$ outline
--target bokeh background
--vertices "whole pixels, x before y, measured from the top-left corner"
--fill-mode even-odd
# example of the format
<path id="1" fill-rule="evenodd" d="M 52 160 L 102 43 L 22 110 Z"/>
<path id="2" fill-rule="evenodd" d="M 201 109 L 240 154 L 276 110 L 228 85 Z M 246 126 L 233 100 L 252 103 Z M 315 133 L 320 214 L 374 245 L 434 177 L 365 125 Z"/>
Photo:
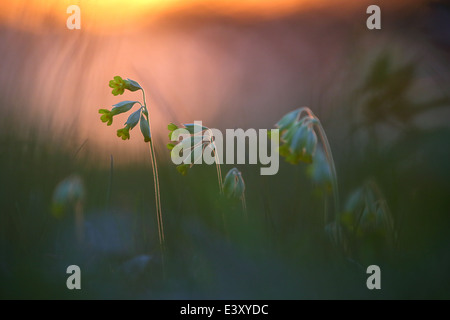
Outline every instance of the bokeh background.
<path id="1" fill-rule="evenodd" d="M 306 0 L 261 1 L 190 0 L 156 1 L 6 1 L 1 0 L 0 22 L 0 298 L 53 298 L 248 299 L 353 298 L 373 299 L 450 298 L 450 241 L 449 161 L 450 7 L 443 1 L 328 1 Z M 188 123 L 199 120 L 211 128 L 271 128 L 285 113 L 306 105 L 320 118 L 333 150 L 343 207 L 353 191 L 369 181 L 377 185 L 388 206 L 395 230 L 378 229 L 377 237 L 354 237 L 350 253 L 335 246 L 327 236 L 322 209 L 328 199 L 307 176 L 307 164 L 293 165 L 280 161 L 280 171 L 276 176 L 260 177 L 259 166 L 238 165 L 246 182 L 247 219 L 238 205 L 219 196 L 214 166 L 195 166 L 185 178 L 176 171 L 166 148 L 169 122 Z M 116 120 L 110 128 L 100 121 L 98 111 L 120 101 L 141 98 L 136 92 L 114 97 L 107 83 L 116 75 L 137 80 L 146 91 L 160 170 L 162 204 L 167 243 L 163 260 L 159 246 L 155 214 L 151 164 L 148 151 L 137 128 L 127 142 L 115 136 L 122 123 Z M 78 192 L 82 201 L 67 204 L 61 218 L 53 215 L 54 191 L 62 181 Z M 66 266 L 78 264 L 82 271 L 82 291 L 71 291 L 66 288 Z M 366 288 L 366 268 L 375 263 L 382 269 L 382 290 L 371 291 Z M 366 29 L 366 8 L 372 3 L 381 7 L 382 30 Z M 73 3 L 81 7 L 81 30 L 66 29 L 66 8 Z M 81 211 L 85 241 L 77 241 L 75 216 Z M 388 235 L 396 240 L 387 246 L 384 240 Z M 223 165 L 223 173 L 232 167 Z"/>

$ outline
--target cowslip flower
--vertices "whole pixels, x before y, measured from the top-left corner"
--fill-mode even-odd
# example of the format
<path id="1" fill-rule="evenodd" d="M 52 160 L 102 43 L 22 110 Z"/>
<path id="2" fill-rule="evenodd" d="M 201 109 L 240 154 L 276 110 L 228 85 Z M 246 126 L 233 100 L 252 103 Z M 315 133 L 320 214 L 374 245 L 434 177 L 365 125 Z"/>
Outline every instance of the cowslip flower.
<path id="1" fill-rule="evenodd" d="M 281 155 L 285 157 L 286 161 L 293 164 L 297 164 L 301 161 L 307 163 L 312 163 L 313 156 L 314 156 L 317 144 L 317 136 L 313 128 L 313 120 L 307 118 L 292 125 L 284 132 L 281 138 L 284 143 L 279 150 Z"/>
<path id="2" fill-rule="evenodd" d="M 123 94 L 125 89 L 126 89 L 133 92 L 142 89 L 142 88 L 136 81 L 129 79 L 124 80 L 119 76 L 115 76 L 112 81 L 111 79 L 108 86 L 112 88 L 112 93 L 114 96 L 121 95 Z"/>
<path id="3" fill-rule="evenodd" d="M 113 122 L 113 117 L 116 115 L 129 111 L 134 105 L 135 104 L 140 102 L 137 101 L 122 101 L 122 102 L 115 104 L 111 111 L 106 109 L 99 109 L 98 113 L 102 114 L 100 118 L 102 122 L 106 122 L 109 127 Z"/>
<path id="4" fill-rule="evenodd" d="M 130 139 L 130 132 L 129 134 L 130 126 L 128 125 L 121 129 L 118 129 L 117 132 L 117 136 L 122 138 L 122 140 L 125 140 Z"/>
<path id="5" fill-rule="evenodd" d="M 109 87 L 113 88 L 112 93 L 114 96 L 121 95 L 123 94 L 126 87 L 126 84 L 124 80 L 119 76 L 115 76 L 109 83 Z"/>
<path id="6" fill-rule="evenodd" d="M 104 109 L 99 109 L 99 114 L 102 114 L 100 118 L 103 123 L 107 122 L 107 125 L 110 126 L 112 124 L 113 120 L 113 115 L 110 110 Z"/>

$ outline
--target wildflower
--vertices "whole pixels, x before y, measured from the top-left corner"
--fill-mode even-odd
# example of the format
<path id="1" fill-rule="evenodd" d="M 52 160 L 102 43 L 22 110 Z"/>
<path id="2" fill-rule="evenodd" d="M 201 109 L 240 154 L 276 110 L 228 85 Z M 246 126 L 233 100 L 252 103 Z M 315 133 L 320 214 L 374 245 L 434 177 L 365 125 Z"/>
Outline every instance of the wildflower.
<path id="1" fill-rule="evenodd" d="M 240 199 L 244 196 L 245 186 L 244 180 L 243 180 L 241 172 L 239 171 L 235 168 L 232 168 L 227 174 L 225 178 L 223 186 L 224 188 L 224 193 L 227 197 Z"/>
<path id="2" fill-rule="evenodd" d="M 70 207 L 74 205 L 78 202 L 83 202 L 85 195 L 85 189 L 81 178 L 77 175 L 71 175 L 65 179 L 60 182 L 56 187 L 53 194 L 52 201 L 52 214 L 57 218 L 62 218 Z"/>
<path id="3" fill-rule="evenodd" d="M 99 109 L 99 114 L 102 114 L 100 118 L 102 122 L 107 122 L 107 125 L 110 126 L 112 124 L 113 120 L 113 115 L 110 110 L 104 109 Z"/>
<path id="4" fill-rule="evenodd" d="M 117 132 L 117 136 L 122 138 L 122 140 L 125 140 L 130 139 L 130 132 L 129 134 L 130 126 L 128 125 L 121 129 L 118 129 Z"/>
<path id="5" fill-rule="evenodd" d="M 114 96 L 121 95 L 123 94 L 125 89 L 126 89 L 133 92 L 134 91 L 140 90 L 143 88 L 135 81 L 130 79 L 124 80 L 119 76 L 115 76 L 113 80 L 110 80 L 109 85 L 112 89 L 113 87 L 112 93 Z"/>
<path id="6" fill-rule="evenodd" d="M 186 164 L 181 164 L 176 167 L 177 171 L 181 173 L 184 177 L 187 174 L 188 170 L 190 167 L 190 165 Z"/>
<path id="7" fill-rule="evenodd" d="M 124 80 L 119 76 L 115 76 L 113 80 L 110 80 L 109 85 L 110 88 L 113 88 L 112 93 L 114 96 L 121 95 L 123 94 L 126 87 L 126 84 Z"/>
<path id="8" fill-rule="evenodd" d="M 296 164 L 302 161 L 306 163 L 312 163 L 313 156 L 315 152 L 317 144 L 317 136 L 313 128 L 313 123 L 311 119 L 308 118 L 291 125 L 284 133 L 282 136 L 282 142 L 286 142 L 280 148 L 280 155 L 284 156 L 287 162 L 294 164 Z"/>
<path id="9" fill-rule="evenodd" d="M 100 118 L 102 122 L 106 122 L 109 127 L 112 124 L 114 116 L 128 111 L 134 106 L 134 104 L 138 103 L 138 101 L 122 101 L 122 102 L 115 104 L 111 111 L 106 109 L 99 109 L 98 111 L 101 116 Z"/>

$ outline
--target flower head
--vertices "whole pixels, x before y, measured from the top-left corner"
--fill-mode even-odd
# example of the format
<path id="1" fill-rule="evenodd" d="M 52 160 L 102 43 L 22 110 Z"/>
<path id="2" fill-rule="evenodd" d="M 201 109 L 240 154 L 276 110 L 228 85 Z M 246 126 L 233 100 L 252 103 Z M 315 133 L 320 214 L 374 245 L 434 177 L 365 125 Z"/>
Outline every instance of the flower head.
<path id="1" fill-rule="evenodd" d="M 176 167 L 177 171 L 183 175 L 183 176 L 187 175 L 188 171 L 188 170 L 190 167 L 190 165 L 188 164 L 181 164 Z"/>
<path id="2" fill-rule="evenodd" d="M 113 116 L 109 110 L 105 109 L 99 109 L 99 114 L 102 114 L 100 118 L 102 122 L 107 122 L 107 125 L 110 126 L 112 124 L 113 120 Z"/>
<path id="3" fill-rule="evenodd" d="M 114 96 L 121 95 L 123 94 L 125 89 L 126 89 L 126 82 L 119 76 L 115 76 L 113 80 L 110 80 L 109 85 L 109 87 L 113 88 L 112 93 Z"/>
<path id="4" fill-rule="evenodd" d="M 128 125 L 121 129 L 118 129 L 117 132 L 117 136 L 122 138 L 122 140 L 125 140 L 130 139 L 130 132 L 129 134 L 130 127 Z"/>
<path id="5" fill-rule="evenodd" d="M 113 80 L 110 80 L 109 85 L 112 89 L 113 87 L 112 93 L 114 96 L 121 95 L 123 94 L 125 89 L 126 89 L 133 92 L 142 89 L 142 87 L 136 81 L 129 79 L 124 80 L 119 76 L 115 76 Z"/>
<path id="6" fill-rule="evenodd" d="M 284 143 L 280 148 L 280 153 L 289 163 L 296 164 L 301 161 L 307 163 L 312 163 L 312 160 L 315 153 L 317 142 L 317 136 L 313 127 L 314 122 L 311 119 L 307 118 L 290 126 L 282 135 L 282 140 Z"/>

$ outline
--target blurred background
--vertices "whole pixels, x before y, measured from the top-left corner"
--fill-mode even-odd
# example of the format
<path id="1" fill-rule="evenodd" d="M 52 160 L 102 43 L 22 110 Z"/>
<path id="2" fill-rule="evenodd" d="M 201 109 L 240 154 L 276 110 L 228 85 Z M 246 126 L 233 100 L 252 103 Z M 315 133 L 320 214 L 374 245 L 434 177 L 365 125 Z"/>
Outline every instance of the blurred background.
<path id="1" fill-rule="evenodd" d="M 444 1 L 287 0 L 277 1 L 176 0 L 164 1 L 119 0 L 27 1 L 1 2 L 0 22 L 0 298 L 58 298 L 243 299 L 358 298 L 369 299 L 450 298 L 449 188 L 450 184 L 450 108 L 450 6 Z M 389 209 L 382 212 L 393 223 L 390 228 L 368 220 L 365 229 L 354 230 L 347 225 L 348 241 L 346 248 L 336 247 L 328 237 L 323 217 L 324 207 L 331 196 L 309 177 L 307 164 L 292 165 L 281 160 L 277 176 L 259 176 L 259 166 L 238 165 L 246 183 L 247 219 L 239 205 L 220 196 L 214 167 L 205 165 L 192 168 L 186 177 L 181 176 L 169 159 L 167 123 L 190 123 L 197 119 L 210 128 L 272 128 L 285 113 L 306 105 L 319 117 L 330 142 L 336 166 L 342 212 L 351 211 L 354 192 L 369 185 Z M 138 128 L 133 130 L 129 142 L 118 138 L 115 131 L 123 126 L 120 118 L 109 127 L 100 121 L 98 111 L 123 100 L 141 99 L 140 93 L 127 92 L 114 98 L 107 82 L 117 75 L 138 81 L 146 91 L 160 175 L 162 206 L 167 242 L 163 257 L 159 248 L 150 157 Z M 82 290 L 74 292 L 66 289 L 66 268 L 73 263 L 82 269 Z M 366 288 L 366 268 L 375 263 L 382 269 L 382 290 L 371 291 Z M 373 3 L 381 7 L 381 30 L 366 29 L 366 8 Z M 67 6 L 74 4 L 81 8 L 81 30 L 69 30 L 66 26 Z M 85 240 L 76 239 L 80 227 Z M 224 164 L 222 168 L 224 174 L 232 167 Z M 57 204 L 58 196 L 69 200 Z"/>

